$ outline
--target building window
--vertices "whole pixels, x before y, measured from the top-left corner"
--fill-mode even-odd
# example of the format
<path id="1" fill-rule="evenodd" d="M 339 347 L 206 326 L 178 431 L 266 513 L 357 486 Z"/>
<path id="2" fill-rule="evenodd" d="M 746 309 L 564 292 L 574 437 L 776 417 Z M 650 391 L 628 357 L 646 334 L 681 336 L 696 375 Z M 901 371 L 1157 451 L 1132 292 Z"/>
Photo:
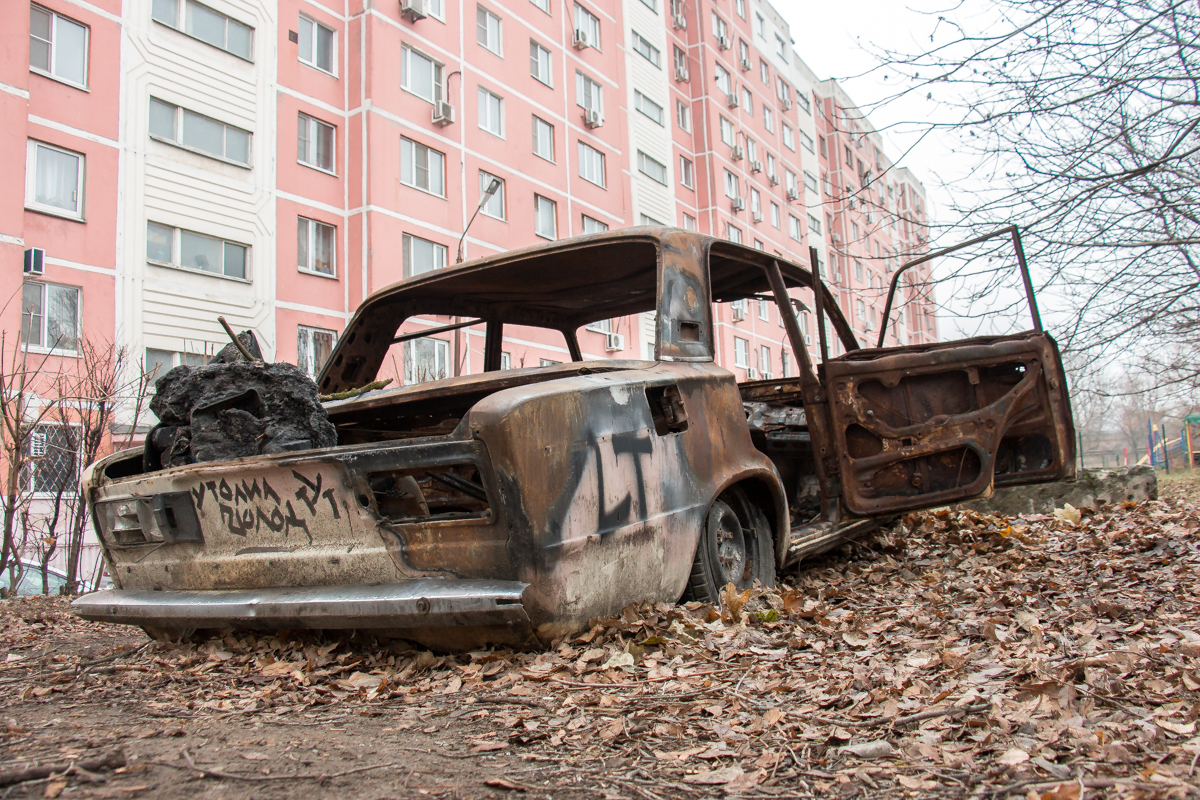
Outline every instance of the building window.
<path id="1" fill-rule="evenodd" d="M 587 110 L 596 112 L 602 116 L 603 110 L 602 88 L 599 83 L 578 71 L 576 75 L 577 93 L 577 105 Z"/>
<path id="2" fill-rule="evenodd" d="M 500 178 L 480 169 L 479 174 L 479 190 L 481 199 L 494 180 L 499 182 L 499 188 L 480 209 L 480 213 L 502 220 L 506 219 L 505 210 L 505 182 Z"/>
<path id="3" fill-rule="evenodd" d="M 532 116 L 532 131 L 533 153 L 547 161 L 554 162 L 554 128 L 551 124 L 536 116 Z"/>
<path id="4" fill-rule="evenodd" d="M 336 339 L 336 333 L 330 330 L 300 325 L 297 329 L 297 366 L 301 369 L 311 378 L 315 380 L 330 356 Z"/>
<path id="5" fill-rule="evenodd" d="M 408 341 L 404 343 L 405 385 L 445 379 L 448 375 L 449 345 L 447 341 L 428 337 Z"/>
<path id="6" fill-rule="evenodd" d="M 801 145 L 810 152 L 814 152 L 814 145 L 812 137 L 808 133 L 803 130 L 799 130 L 799 136 L 801 141 Z"/>
<path id="7" fill-rule="evenodd" d="M 577 2 L 574 7 L 575 15 L 575 25 L 576 35 L 586 36 L 588 45 L 600 50 L 600 23 L 599 18 L 591 13 Z"/>
<path id="8" fill-rule="evenodd" d="M 735 10 L 739 17 L 745 20 L 746 18 L 746 0 L 736 0 L 735 5 Z"/>
<path id="9" fill-rule="evenodd" d="M 334 173 L 335 159 L 335 128 L 303 113 L 298 114 L 298 162 L 304 165 Z"/>
<path id="10" fill-rule="evenodd" d="M 730 73 L 719 64 L 715 64 L 714 69 L 715 81 L 718 89 L 725 95 L 730 94 L 732 90 L 731 77 Z"/>
<path id="11" fill-rule="evenodd" d="M 695 217 L 687 213 L 682 213 L 682 226 L 684 230 L 693 231 L 697 230 L 697 221 Z"/>
<path id="12" fill-rule="evenodd" d="M 447 249 L 444 245 L 406 233 L 402 237 L 403 265 L 404 277 L 409 278 L 432 271 L 444 268 L 447 262 Z"/>
<path id="13" fill-rule="evenodd" d="M 765 41 L 765 19 L 761 14 L 756 13 L 756 18 L 754 24 L 754 29 L 757 36 Z"/>
<path id="14" fill-rule="evenodd" d="M 745 369 L 749 367 L 749 341 L 740 337 L 734 336 L 734 366 Z"/>
<path id="15" fill-rule="evenodd" d="M 663 185 L 667 185 L 667 171 L 666 166 L 639 150 L 637 154 L 639 172 L 647 176 Z"/>
<path id="16" fill-rule="evenodd" d="M 806 113 L 811 115 L 811 102 L 807 92 L 797 90 L 796 95 L 797 103 Z"/>
<path id="17" fill-rule="evenodd" d="M 739 179 L 734 173 L 727 169 L 724 169 L 724 186 L 726 198 L 736 199 L 740 196 L 739 187 Z"/>
<path id="18" fill-rule="evenodd" d="M 477 41 L 481 46 L 498 55 L 502 56 L 502 24 L 500 18 L 481 6 L 477 6 Z"/>
<path id="19" fill-rule="evenodd" d="M 639 225 L 644 226 L 662 226 L 664 223 L 643 213 L 639 215 Z"/>
<path id="20" fill-rule="evenodd" d="M 298 252 L 298 268 L 303 271 L 331 277 L 335 276 L 336 228 L 332 225 L 298 216 L 297 236 Z"/>
<path id="21" fill-rule="evenodd" d="M 767 173 L 770 178 L 776 178 L 777 174 L 776 167 L 776 160 L 773 154 L 767 153 Z"/>
<path id="22" fill-rule="evenodd" d="M 765 247 L 764 243 L 758 239 L 754 239 L 753 244 L 754 249 L 760 251 L 764 251 Z"/>
<path id="23" fill-rule="evenodd" d="M 819 150 L 820 156 L 824 158 L 828 158 L 828 154 L 827 141 L 825 137 L 819 135 L 818 139 L 819 145 Z"/>
<path id="24" fill-rule="evenodd" d="M 727 223 L 727 239 L 731 242 L 740 244 L 742 241 L 742 231 L 738 228 L 730 223 Z"/>
<path id="25" fill-rule="evenodd" d="M 764 120 L 764 127 L 770 132 L 774 132 L 774 118 L 772 110 L 764 104 L 763 108 Z"/>
<path id="26" fill-rule="evenodd" d="M 804 173 L 804 183 L 807 189 L 813 192 L 817 192 L 817 181 L 814 175 L 806 171 Z"/>
<path id="27" fill-rule="evenodd" d="M 651 63 L 656 67 L 661 68 L 661 55 L 659 49 L 650 44 L 647 40 L 635 31 L 632 34 L 633 50 Z"/>
<path id="28" fill-rule="evenodd" d="M 758 318 L 761 320 L 769 322 L 770 318 L 769 308 L 770 308 L 771 301 L 763 299 L 757 300 Z"/>
<path id="29" fill-rule="evenodd" d="M 748 43 L 743 39 L 739 39 L 739 61 L 742 65 L 743 69 L 747 69 L 747 66 L 750 62 L 750 51 Z"/>
<path id="30" fill-rule="evenodd" d="M 147 232 L 147 259 L 160 265 L 173 266 L 196 270 L 230 278 L 247 279 L 248 246 L 219 238 L 148 221 Z"/>
<path id="31" fill-rule="evenodd" d="M 550 0 L 531 0 L 532 3 L 538 8 L 547 14 L 551 14 Z"/>
<path id="32" fill-rule="evenodd" d="M 780 209 L 779 205 L 772 201 L 770 204 L 770 209 L 771 223 L 775 228 L 779 229 L 781 224 L 780 213 Z"/>
<path id="33" fill-rule="evenodd" d="M 772 373 L 772 362 L 770 348 L 765 345 L 760 345 L 760 369 L 763 374 L 763 378 Z"/>
<path id="34" fill-rule="evenodd" d="M 679 128 L 685 132 L 691 132 L 691 118 L 689 105 L 683 100 L 677 99 L 676 103 L 677 121 Z"/>
<path id="35" fill-rule="evenodd" d="M 530 61 L 531 75 L 537 80 L 548 86 L 553 86 L 552 77 L 552 60 L 550 51 L 533 40 L 530 40 Z"/>
<path id="36" fill-rule="evenodd" d="M 797 195 L 799 194 L 797 180 L 795 173 L 785 169 L 785 188 L 788 193 Z"/>
<path id="37" fill-rule="evenodd" d="M 648 98 L 638 90 L 635 90 L 634 97 L 634 104 L 636 109 L 645 116 L 649 118 L 661 126 L 664 125 L 664 110 L 661 106 Z"/>
<path id="38" fill-rule="evenodd" d="M 863 268 L 861 262 L 856 259 L 854 262 L 854 267 L 855 277 L 857 281 L 861 283 L 863 280 Z"/>
<path id="39" fill-rule="evenodd" d="M 641 0 L 644 5 L 656 14 L 658 13 L 656 0 Z"/>
<path id="40" fill-rule="evenodd" d="M 724 19 L 717 15 L 715 10 L 712 15 L 714 36 L 719 39 L 728 39 L 728 26 Z"/>
<path id="41" fill-rule="evenodd" d="M 759 191 L 755 188 L 751 187 L 749 191 L 750 195 L 750 208 L 752 213 L 756 215 L 761 215 L 761 197 Z"/>
<path id="42" fill-rule="evenodd" d="M 746 114 L 753 116 L 753 94 L 749 89 L 744 86 L 742 88 L 742 106 Z"/>
<path id="43" fill-rule="evenodd" d="M 677 77 L 687 72 L 688 62 L 686 52 L 678 46 L 674 46 L 673 51 L 673 57 L 674 69 Z"/>
<path id="44" fill-rule="evenodd" d="M 35 425 L 24 445 L 24 455 L 26 465 L 21 475 L 21 487 L 23 491 L 46 495 L 75 495 L 79 492 L 81 428 L 77 425 L 51 424 L 42 423 Z"/>
<path id="45" fill-rule="evenodd" d="M 27 147 L 26 192 L 26 208 L 78 219 L 83 219 L 83 196 L 85 165 L 85 155 L 29 139 Z"/>
<path id="46" fill-rule="evenodd" d="M 201 152 L 207 155 L 245 165 L 249 165 L 250 136 L 248 132 L 155 98 L 150 99 L 149 133 L 154 138 Z"/>
<path id="47" fill-rule="evenodd" d="M 794 216 L 789 214 L 789 233 L 792 238 L 797 241 L 801 241 L 802 236 L 800 220 Z"/>
<path id="48" fill-rule="evenodd" d="M 720 136 L 723 143 L 729 146 L 734 146 L 736 140 L 734 127 L 731 121 L 722 116 L 719 118 Z"/>
<path id="49" fill-rule="evenodd" d="M 48 351 L 79 352 L 80 288 L 39 282 L 25 282 L 22 286 L 22 319 L 23 341 L 25 347 Z"/>
<path id="50" fill-rule="evenodd" d="M 601 187 L 606 187 L 605 168 L 605 157 L 603 153 L 582 141 L 578 141 L 578 148 L 579 172 L 580 177 Z"/>
<path id="51" fill-rule="evenodd" d="M 777 54 L 786 64 L 788 61 L 788 45 L 782 37 L 777 34 L 775 35 Z"/>
<path id="52" fill-rule="evenodd" d="M 762 83 L 769 86 L 770 80 L 770 72 L 768 64 L 765 59 L 760 59 L 760 78 Z"/>
<path id="53" fill-rule="evenodd" d="M 787 350 L 781 350 L 781 357 L 782 377 L 787 378 L 791 377 L 791 356 Z"/>
<path id="54" fill-rule="evenodd" d="M 402 89 L 432 103 L 441 102 L 443 94 L 442 64 L 404 45 L 402 49 Z"/>
<path id="55" fill-rule="evenodd" d="M 251 60 L 251 47 L 253 28 L 223 15 L 191 0 L 152 0 L 152 19 L 183 32 L 192 37 L 247 60 Z"/>
<path id="56" fill-rule="evenodd" d="M 684 156 L 680 155 L 680 184 L 689 189 L 694 189 L 694 169 L 693 162 Z"/>
<path id="57" fill-rule="evenodd" d="M 88 27 L 36 5 L 30 5 L 30 69 L 79 86 L 87 86 L 88 47 Z"/>
<path id="58" fill-rule="evenodd" d="M 478 96 L 479 127 L 484 130 L 503 139 L 503 99 L 482 87 L 478 87 Z"/>
<path id="59" fill-rule="evenodd" d="M 553 240 L 557 238 L 557 226 L 556 205 L 554 201 L 540 195 L 535 194 L 534 202 L 535 222 L 535 234 L 540 237 Z"/>
<path id="60" fill-rule="evenodd" d="M 336 35 L 333 30 L 302 15 L 299 18 L 299 60 L 304 63 L 317 68 L 333 75 L 335 60 Z"/>
<path id="61" fill-rule="evenodd" d="M 506 351 L 501 353 L 501 361 L 500 370 L 508 370 L 512 369 L 512 358 L 511 353 Z"/>
<path id="62" fill-rule="evenodd" d="M 785 122 L 781 122 L 781 132 L 784 145 L 789 149 L 794 151 L 795 147 L 794 134 L 793 129 Z"/>
<path id="63" fill-rule="evenodd" d="M 607 224 L 586 215 L 582 215 L 582 234 L 591 234 L 606 232 L 609 228 Z"/>
<path id="64" fill-rule="evenodd" d="M 442 153 L 405 137 L 401 137 L 402 157 L 401 183 L 440 197 L 445 197 L 445 157 Z"/>

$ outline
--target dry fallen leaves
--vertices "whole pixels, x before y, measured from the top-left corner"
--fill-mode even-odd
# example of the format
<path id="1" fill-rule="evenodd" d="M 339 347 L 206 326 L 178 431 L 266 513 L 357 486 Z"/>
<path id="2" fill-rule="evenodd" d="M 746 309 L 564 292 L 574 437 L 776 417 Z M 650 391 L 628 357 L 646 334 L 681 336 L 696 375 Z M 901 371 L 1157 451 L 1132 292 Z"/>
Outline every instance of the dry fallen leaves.
<path id="1" fill-rule="evenodd" d="M 826 556 L 772 590 L 724 591 L 722 606 L 634 606 L 539 654 L 485 650 L 451 657 L 369 637 L 234 634 L 118 652 L 98 666 L 40 656 L 39 643 L 50 633 L 86 637 L 104 629 L 74 619 L 60 602 L 20 600 L 2 606 L 0 678 L 22 703 L 49 703 L 84 695 L 102 700 L 136 686 L 139 708 L 182 718 L 237 714 L 303 721 L 320 709 L 340 706 L 399 718 L 419 731 L 446 708 L 488 723 L 487 735 L 460 739 L 454 751 L 464 758 L 522 755 L 541 763 L 566 764 L 575 774 L 603 776 L 607 759 L 631 761 L 660 796 L 702 791 L 744 795 L 952 794 L 1068 800 L 1090 797 L 1183 797 L 1200 793 L 1194 766 L 1200 758 L 1200 540 L 1197 507 L 1185 496 L 1159 501 L 1005 519 L 949 510 L 910 516 L 867 541 Z M 485 784 L 509 792 L 533 791 L 535 781 L 491 778 Z"/>

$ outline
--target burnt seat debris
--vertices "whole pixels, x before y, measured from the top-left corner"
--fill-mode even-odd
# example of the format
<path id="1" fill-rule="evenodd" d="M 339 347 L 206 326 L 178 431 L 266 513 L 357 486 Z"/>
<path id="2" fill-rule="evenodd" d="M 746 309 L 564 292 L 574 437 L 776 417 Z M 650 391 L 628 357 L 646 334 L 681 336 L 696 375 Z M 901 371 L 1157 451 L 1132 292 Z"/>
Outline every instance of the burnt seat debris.
<path id="1" fill-rule="evenodd" d="M 158 379 L 150 408 L 160 421 L 147 436 L 143 458 L 146 472 L 188 464 L 335 446 L 337 434 L 320 399 L 316 385 L 302 370 L 291 364 L 247 360 L 232 343 L 221 350 L 211 362 L 201 367 L 177 366 Z M 261 360 L 261 350 L 252 331 L 243 331 L 237 338 L 250 354 Z"/>

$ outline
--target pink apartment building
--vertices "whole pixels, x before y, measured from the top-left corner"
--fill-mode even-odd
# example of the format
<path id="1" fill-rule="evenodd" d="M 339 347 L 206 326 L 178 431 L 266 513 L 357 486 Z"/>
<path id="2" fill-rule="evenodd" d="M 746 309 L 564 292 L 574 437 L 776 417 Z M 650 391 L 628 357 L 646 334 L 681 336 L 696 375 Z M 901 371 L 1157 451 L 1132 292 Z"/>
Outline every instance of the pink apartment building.
<path id="1" fill-rule="evenodd" d="M 792 49 L 787 25 L 768 3 L 755 0 L 286 0 L 267 5 L 240 0 L 38 0 L 29 4 L 29 30 L 10 30 L 0 66 L 9 191 L 0 194 L 0 264 L 9 286 L 0 324 L 12 333 L 27 319 L 27 351 L 57 363 L 75 363 L 80 336 L 113 340 L 158 370 L 202 361 L 227 341 L 215 317 L 256 332 L 269 359 L 293 361 L 315 373 L 363 297 L 397 280 L 455 264 L 464 228 L 480 208 L 460 246 L 466 259 L 576 235 L 643 224 L 665 224 L 700 230 L 807 264 L 811 245 L 839 301 L 865 343 L 877 329 L 884 287 L 900 258 L 923 248 L 925 202 L 919 181 L 887 160 L 882 140 L 835 83 L 818 81 Z M 719 361 L 745 379 L 796 374 L 778 314 L 770 304 L 748 301 L 716 309 Z M 401 383 L 482 371 L 483 330 L 480 326 L 395 346 L 391 370 Z M 643 317 L 597 321 L 579 335 L 584 357 L 651 358 L 654 322 Z M 888 343 L 931 341 L 936 335 L 925 270 L 902 288 L 904 322 L 893 328 Z M 541 330 L 506 329 L 505 369 L 569 360 L 566 344 Z M 802 326 L 817 345 L 810 298 L 797 292 Z M 136 437 L 147 426 L 124 415 L 113 430 Z M 406 323 L 407 332 L 451 322 L 432 316 Z M 17 270 L 36 249 L 41 272 Z"/>

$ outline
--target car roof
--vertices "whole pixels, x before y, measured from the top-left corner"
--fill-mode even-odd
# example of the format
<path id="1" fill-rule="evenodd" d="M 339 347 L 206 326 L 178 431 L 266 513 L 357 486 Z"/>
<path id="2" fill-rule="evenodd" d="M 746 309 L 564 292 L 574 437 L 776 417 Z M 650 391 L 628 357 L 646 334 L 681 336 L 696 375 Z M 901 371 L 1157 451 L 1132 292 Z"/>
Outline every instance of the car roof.
<path id="1" fill-rule="evenodd" d="M 505 324 L 526 325 L 568 331 L 598 320 L 655 310 L 658 302 L 659 251 L 662 246 L 691 250 L 703 263 L 707 255 L 711 301 L 726 302 L 771 292 L 763 267 L 777 260 L 788 287 L 811 287 L 811 271 L 777 256 L 703 234 L 663 226 L 644 226 L 578 237 L 505 252 L 402 280 L 377 291 L 365 299 L 346 328 L 317 382 L 325 390 L 330 369 L 352 355 L 370 363 L 379 363 L 403 321 L 414 314 L 502 320 Z M 835 302 L 825 304 L 834 326 L 850 350 L 857 346 L 852 333 Z"/>

